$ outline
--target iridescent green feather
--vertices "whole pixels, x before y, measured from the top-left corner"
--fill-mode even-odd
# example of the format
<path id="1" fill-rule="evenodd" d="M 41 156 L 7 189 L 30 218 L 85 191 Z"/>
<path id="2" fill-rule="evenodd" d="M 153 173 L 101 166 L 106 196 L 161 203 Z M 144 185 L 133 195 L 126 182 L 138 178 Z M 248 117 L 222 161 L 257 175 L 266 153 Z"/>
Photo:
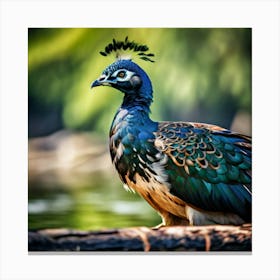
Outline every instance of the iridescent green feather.
<path id="1" fill-rule="evenodd" d="M 156 134 L 157 139 L 156 144 L 161 151 L 168 155 L 169 159 L 165 169 L 169 177 L 171 188 L 171 192 L 193 206 L 211 211 L 220 211 L 238 213 L 243 219 L 247 221 L 251 219 L 248 215 L 251 205 L 251 178 L 250 174 L 251 166 L 251 145 L 250 138 L 229 131 L 215 126 L 200 124 L 177 122 L 163 122 L 159 124 Z"/>

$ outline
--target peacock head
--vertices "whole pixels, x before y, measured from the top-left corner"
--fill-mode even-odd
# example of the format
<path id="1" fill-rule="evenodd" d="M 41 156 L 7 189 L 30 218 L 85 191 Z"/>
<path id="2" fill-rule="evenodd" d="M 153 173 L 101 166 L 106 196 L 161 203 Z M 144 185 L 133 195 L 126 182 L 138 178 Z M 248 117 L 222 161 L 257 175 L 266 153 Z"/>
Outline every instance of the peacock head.
<path id="1" fill-rule="evenodd" d="M 125 98 L 131 100 L 137 100 L 144 99 L 142 100 L 152 101 L 152 85 L 150 80 L 148 76 L 142 68 L 131 60 L 126 57 L 124 60 L 123 55 L 119 53 L 125 51 L 136 52 L 139 58 L 149 61 L 154 62 L 150 57 L 155 55 L 145 53 L 148 49 L 148 47 L 144 45 L 139 45 L 136 43 L 128 41 L 127 36 L 124 41 L 117 42 L 113 38 L 113 42 L 106 46 L 105 52 L 99 52 L 103 55 L 106 56 L 112 52 L 116 53 L 117 60 L 106 68 L 102 73 L 100 77 L 91 84 L 91 88 L 99 86 L 110 86 L 119 90 L 125 94 Z"/>
<path id="2" fill-rule="evenodd" d="M 133 94 L 137 95 L 142 93 L 151 94 L 152 92 L 152 86 L 149 78 L 143 69 L 141 68 L 135 63 L 130 60 L 126 60 L 118 60 L 107 67 L 103 72 L 100 77 L 91 84 L 91 88 L 99 86 L 110 86 L 119 90 L 124 93 L 129 95 Z"/>

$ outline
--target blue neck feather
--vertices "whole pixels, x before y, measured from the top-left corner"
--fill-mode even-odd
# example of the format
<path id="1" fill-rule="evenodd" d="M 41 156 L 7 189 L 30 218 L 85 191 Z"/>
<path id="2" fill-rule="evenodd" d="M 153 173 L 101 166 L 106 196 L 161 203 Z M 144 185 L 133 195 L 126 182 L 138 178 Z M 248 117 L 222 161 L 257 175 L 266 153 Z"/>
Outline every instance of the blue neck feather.
<path id="1" fill-rule="evenodd" d="M 120 69 L 123 68 L 136 73 L 140 77 L 142 82 L 141 87 L 137 89 L 133 92 L 124 92 L 124 98 L 122 103 L 121 108 L 126 109 L 134 109 L 138 108 L 148 113 L 150 112 L 150 106 L 153 100 L 153 91 L 151 82 L 148 76 L 142 68 L 135 63 L 130 60 L 120 60 L 108 67 L 105 71 L 110 70 L 110 72 L 114 72 L 116 68 Z"/>

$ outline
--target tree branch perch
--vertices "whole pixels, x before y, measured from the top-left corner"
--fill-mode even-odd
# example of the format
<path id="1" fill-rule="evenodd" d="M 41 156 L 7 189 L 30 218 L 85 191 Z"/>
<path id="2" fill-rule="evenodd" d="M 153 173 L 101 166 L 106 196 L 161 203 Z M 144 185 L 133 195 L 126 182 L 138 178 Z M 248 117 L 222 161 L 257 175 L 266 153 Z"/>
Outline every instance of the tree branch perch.
<path id="1" fill-rule="evenodd" d="M 217 225 L 213 226 L 205 226 L 187 227 L 183 226 L 169 227 L 164 227 L 157 229 L 152 229 L 145 227 L 114 229 L 95 231 L 83 231 L 64 229 L 47 229 L 29 232 L 28 241 L 29 251 L 147 251 L 240 251 L 251 251 L 252 248 L 251 243 L 252 229 L 251 225 L 233 226 L 226 226 Z"/>

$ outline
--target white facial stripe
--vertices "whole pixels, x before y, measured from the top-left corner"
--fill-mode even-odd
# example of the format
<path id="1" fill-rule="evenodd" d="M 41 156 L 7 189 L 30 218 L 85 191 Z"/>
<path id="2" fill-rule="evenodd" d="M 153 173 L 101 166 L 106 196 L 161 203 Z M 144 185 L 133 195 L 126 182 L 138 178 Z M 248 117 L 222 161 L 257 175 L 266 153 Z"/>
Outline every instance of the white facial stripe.
<path id="1" fill-rule="evenodd" d="M 134 74 L 135 76 L 135 73 L 124 69 L 120 69 L 116 71 L 110 76 L 112 77 L 116 77 L 117 79 L 118 80 L 122 82 L 129 81 Z M 117 76 L 119 72 L 124 72 L 125 74 L 126 75 L 122 78 Z"/>

